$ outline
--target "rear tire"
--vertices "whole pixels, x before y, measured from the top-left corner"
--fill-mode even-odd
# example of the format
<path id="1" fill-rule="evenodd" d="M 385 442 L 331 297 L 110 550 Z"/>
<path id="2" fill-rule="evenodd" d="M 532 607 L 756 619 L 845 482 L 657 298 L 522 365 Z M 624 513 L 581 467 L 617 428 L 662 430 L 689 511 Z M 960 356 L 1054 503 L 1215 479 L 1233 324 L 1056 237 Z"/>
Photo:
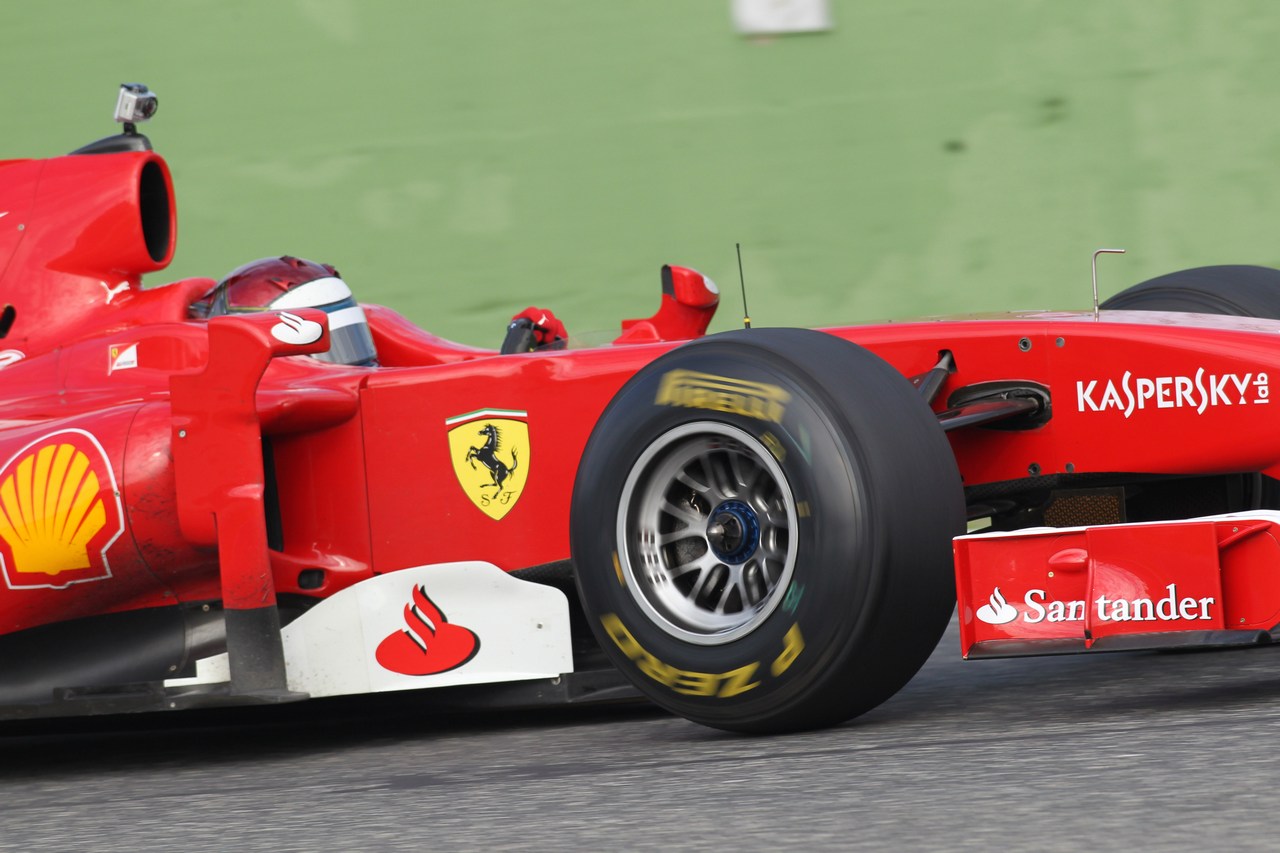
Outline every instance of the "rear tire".
<path id="1" fill-rule="evenodd" d="M 1139 283 L 1105 300 L 1099 307 L 1109 309 L 1186 312 L 1274 319 L 1280 320 L 1280 270 L 1260 266 L 1238 265 L 1219 265 L 1177 271 Z"/>
<path id="2" fill-rule="evenodd" d="M 901 688 L 928 658 L 948 622 L 955 601 L 950 538 L 964 531 L 963 494 L 953 455 L 935 416 L 908 381 L 877 356 L 834 336 L 805 330 L 777 329 L 734 332 L 702 339 L 676 349 L 644 368 L 623 387 L 600 419 L 584 452 L 573 494 L 571 537 L 579 590 L 588 620 L 611 661 L 657 704 L 699 723 L 734 731 L 779 732 L 836 724 L 873 708 Z"/>

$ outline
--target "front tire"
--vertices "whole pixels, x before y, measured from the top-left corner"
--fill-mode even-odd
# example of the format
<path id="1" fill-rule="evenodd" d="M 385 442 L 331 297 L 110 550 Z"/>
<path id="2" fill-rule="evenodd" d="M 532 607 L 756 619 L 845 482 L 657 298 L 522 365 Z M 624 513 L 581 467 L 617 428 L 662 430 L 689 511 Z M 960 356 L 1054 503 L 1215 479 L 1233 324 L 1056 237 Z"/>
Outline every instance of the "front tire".
<path id="1" fill-rule="evenodd" d="M 736 731 L 777 732 L 836 724 L 871 709 L 900 689 L 927 659 L 946 626 L 955 602 L 950 539 L 965 529 L 962 490 L 953 455 L 933 413 L 906 379 L 873 354 L 834 336 L 804 329 L 735 331 L 689 343 L 649 364 L 624 386 L 599 421 L 584 452 L 573 495 L 571 534 L 577 582 L 587 616 L 608 656 L 657 704 L 699 723 Z"/>

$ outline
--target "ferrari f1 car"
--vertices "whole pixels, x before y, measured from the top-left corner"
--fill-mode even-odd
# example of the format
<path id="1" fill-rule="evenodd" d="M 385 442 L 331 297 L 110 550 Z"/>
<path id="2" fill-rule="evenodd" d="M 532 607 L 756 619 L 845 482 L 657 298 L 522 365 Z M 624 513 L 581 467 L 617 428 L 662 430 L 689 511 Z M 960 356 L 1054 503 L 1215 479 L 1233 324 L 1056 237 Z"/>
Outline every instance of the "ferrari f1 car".
<path id="1" fill-rule="evenodd" d="M 133 84 L 119 95 L 124 131 L 61 157 L 0 161 L 0 717 L 13 718 L 202 707 L 408 690 L 491 703 L 571 702 L 636 694 L 707 726 L 760 733 L 836 724 L 877 706 L 905 684 L 933 651 L 958 602 L 962 653 L 966 658 L 1264 642 L 1280 620 L 1279 437 L 1269 381 L 1280 374 L 1280 271 L 1235 265 L 1178 272 L 1137 285 L 1088 312 L 1036 313 L 808 330 L 755 328 L 704 336 L 719 297 L 712 282 L 689 268 L 663 267 L 661 307 L 603 347 L 563 348 L 548 317 L 526 311 L 500 352 L 461 346 L 424 332 L 390 309 L 357 303 L 336 270 L 287 257 L 251 264 L 220 281 L 198 277 L 143 289 L 142 276 L 165 268 L 174 253 L 176 214 L 169 168 L 134 124 L 154 111 L 154 95 Z"/>

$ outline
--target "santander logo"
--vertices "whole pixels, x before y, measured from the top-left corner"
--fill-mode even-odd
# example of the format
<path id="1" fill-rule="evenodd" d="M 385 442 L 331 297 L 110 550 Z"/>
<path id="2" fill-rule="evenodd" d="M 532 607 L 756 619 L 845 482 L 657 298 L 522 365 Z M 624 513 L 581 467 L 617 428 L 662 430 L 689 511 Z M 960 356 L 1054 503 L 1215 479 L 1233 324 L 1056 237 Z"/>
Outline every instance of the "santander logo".
<path id="1" fill-rule="evenodd" d="M 1159 593 L 1133 598 L 1123 598 L 1104 592 L 1093 599 L 1054 600 L 1044 589 L 1029 589 L 1023 599 L 1025 609 L 1021 610 L 1007 601 L 998 587 L 994 588 L 988 603 L 976 609 L 975 615 L 978 620 L 991 625 L 1002 625 L 1018 620 L 1026 624 L 1074 622 L 1084 622 L 1087 617 L 1097 623 L 1212 621 L 1219 604 L 1217 596 L 1189 596 L 1180 591 L 1175 582 L 1164 586 L 1164 597 L 1155 597 Z"/>
<path id="2" fill-rule="evenodd" d="M 303 318 L 288 312 L 280 311 L 278 315 L 280 321 L 271 327 L 271 334 L 279 340 L 285 343 L 295 345 L 306 345 L 319 340 L 323 333 L 323 327 L 318 323 Z"/>
<path id="3" fill-rule="evenodd" d="M 479 650 L 480 642 L 476 634 L 467 628 L 449 623 L 445 615 L 431 600 L 422 585 L 412 589 L 412 601 L 404 607 L 405 628 L 386 637 L 378 646 L 375 656 L 378 663 L 389 671 L 410 676 L 434 675 L 456 669 L 471 660 Z"/>
<path id="4" fill-rule="evenodd" d="M 995 587 L 993 592 L 989 599 L 989 603 L 978 608 L 976 612 L 976 617 L 987 624 L 998 625 L 1006 624 L 1017 618 L 1019 611 L 1007 602 L 1001 593 L 999 587 Z"/>

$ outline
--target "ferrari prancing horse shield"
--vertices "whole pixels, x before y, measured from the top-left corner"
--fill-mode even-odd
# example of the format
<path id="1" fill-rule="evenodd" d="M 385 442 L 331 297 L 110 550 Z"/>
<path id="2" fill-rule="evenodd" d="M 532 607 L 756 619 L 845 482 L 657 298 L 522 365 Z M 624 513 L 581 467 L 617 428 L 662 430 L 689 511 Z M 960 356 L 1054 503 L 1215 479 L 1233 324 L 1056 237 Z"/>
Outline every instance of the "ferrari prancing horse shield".
<path id="1" fill-rule="evenodd" d="M 527 412 L 514 410 L 484 409 L 447 419 L 449 448 L 455 473 L 464 493 L 485 514 L 499 521 L 514 507 L 520 496 L 527 478 L 529 463 Z"/>

